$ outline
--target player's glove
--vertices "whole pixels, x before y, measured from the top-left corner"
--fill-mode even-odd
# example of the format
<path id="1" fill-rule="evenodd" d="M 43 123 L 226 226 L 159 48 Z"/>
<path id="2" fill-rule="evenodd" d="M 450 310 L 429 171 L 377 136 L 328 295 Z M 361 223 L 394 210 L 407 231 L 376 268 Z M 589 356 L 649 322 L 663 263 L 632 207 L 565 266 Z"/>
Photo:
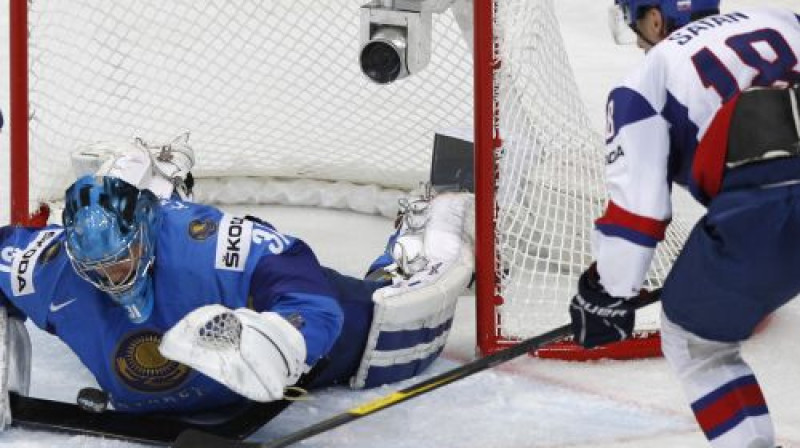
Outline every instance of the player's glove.
<path id="1" fill-rule="evenodd" d="M 576 341 L 586 348 L 590 348 L 625 339 L 632 334 L 635 318 L 635 308 L 630 298 L 615 297 L 608 294 L 600 283 L 595 264 L 593 264 L 579 277 L 578 292 L 573 298 L 569 308 L 572 330 Z"/>
<path id="2" fill-rule="evenodd" d="M 306 347 L 304 338 L 298 329 L 275 312 L 258 312 L 244 308 L 232 310 L 220 305 L 207 305 L 191 312 L 164 334 L 159 349 L 164 357 L 187 365 L 226 386 L 235 392 L 254 401 L 267 402 L 283 398 L 285 388 L 295 384 L 305 369 Z"/>

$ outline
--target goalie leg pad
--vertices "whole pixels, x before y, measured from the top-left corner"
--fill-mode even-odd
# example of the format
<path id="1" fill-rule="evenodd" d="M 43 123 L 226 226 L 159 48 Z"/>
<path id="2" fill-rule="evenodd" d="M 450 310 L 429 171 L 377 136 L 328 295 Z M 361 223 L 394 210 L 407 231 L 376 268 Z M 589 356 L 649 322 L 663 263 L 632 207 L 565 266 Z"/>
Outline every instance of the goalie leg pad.
<path id="1" fill-rule="evenodd" d="M 8 325 L 7 334 L 8 344 L 8 352 L 10 356 L 10 360 L 8 374 L 8 390 L 15 392 L 21 395 L 28 395 L 30 386 L 32 347 L 28 332 L 23 321 L 13 317 L 8 317 Z"/>
<path id="2" fill-rule="evenodd" d="M 429 221 L 425 227 L 423 241 L 425 256 L 429 261 L 426 268 L 405 279 L 377 290 L 373 295 L 374 313 L 364 352 L 358 368 L 350 383 L 353 388 L 373 387 L 410 378 L 420 373 L 432 363 L 441 352 L 446 342 L 452 322 L 458 297 L 463 294 L 471 278 L 474 268 L 474 256 L 470 238 L 464 224 L 467 219 L 472 197 L 468 194 L 449 194 L 439 196 L 432 201 Z"/>
<path id="3" fill-rule="evenodd" d="M 471 250 L 465 250 L 459 258 L 448 263 L 442 262 L 433 263 L 428 269 L 417 274 L 407 281 L 379 289 L 373 295 L 374 313 L 365 349 L 357 371 L 350 383 L 352 388 L 367 388 L 404 380 L 419 374 L 432 363 L 441 352 L 446 342 L 452 322 L 458 298 L 466 289 L 473 271 Z M 424 277 L 437 277 L 430 280 Z"/>
<path id="4" fill-rule="evenodd" d="M 161 354 L 167 358 L 187 365 L 226 386 L 235 392 L 254 401 L 266 402 L 281 399 L 287 386 L 294 385 L 305 370 L 306 346 L 302 334 L 281 316 L 273 312 L 260 313 L 244 308 L 232 310 L 220 305 L 208 305 L 191 312 L 165 334 L 159 347 Z"/>
<path id="5" fill-rule="evenodd" d="M 11 423 L 12 418 L 8 393 L 12 391 L 22 395 L 27 395 L 29 391 L 31 367 L 31 344 L 28 332 L 22 320 L 9 316 L 5 308 L 0 307 L 0 358 L 0 400 L 0 430 L 4 429 Z"/>

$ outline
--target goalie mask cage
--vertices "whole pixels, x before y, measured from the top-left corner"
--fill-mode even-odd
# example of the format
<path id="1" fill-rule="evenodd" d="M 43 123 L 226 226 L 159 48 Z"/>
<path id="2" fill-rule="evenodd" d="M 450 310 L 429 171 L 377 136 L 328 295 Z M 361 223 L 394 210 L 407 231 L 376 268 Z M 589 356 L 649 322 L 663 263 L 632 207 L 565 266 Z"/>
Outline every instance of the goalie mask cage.
<path id="1" fill-rule="evenodd" d="M 589 240 L 593 221 L 604 209 L 602 141 L 588 119 L 565 53 L 552 0 L 476 0 L 474 5 L 458 0 L 463 12 L 474 12 L 474 27 L 459 27 L 455 8 L 434 16 L 432 60 L 424 71 L 389 85 L 373 85 L 359 71 L 359 8 L 366 0 L 139 0 L 133 3 L 113 0 L 11 0 L 11 62 L 12 222 L 30 225 L 29 211 L 43 202 L 58 200 L 75 176 L 70 170 L 69 151 L 91 142 L 138 138 L 162 143 L 189 129 L 196 154 L 197 201 L 259 203 L 289 201 L 392 215 L 397 197 L 428 178 L 434 132 L 438 129 L 474 127 L 476 147 L 477 334 L 481 351 L 490 352 L 565 323 L 577 276 L 591 261 Z M 658 338 L 642 337 L 600 350 L 585 351 L 565 343 L 539 354 L 564 358 L 635 357 L 658 354 Z M 689 228 L 676 215 L 649 274 L 647 288 L 659 287 Z M 332 196 L 298 188 L 312 184 L 336 193 Z M 368 205 L 351 188 L 367 191 L 377 205 Z M 654 320 L 642 330 L 648 336 L 656 326 Z M 474 65 L 468 38 L 474 32 Z M 292 188 L 279 187 L 293 179 Z"/>

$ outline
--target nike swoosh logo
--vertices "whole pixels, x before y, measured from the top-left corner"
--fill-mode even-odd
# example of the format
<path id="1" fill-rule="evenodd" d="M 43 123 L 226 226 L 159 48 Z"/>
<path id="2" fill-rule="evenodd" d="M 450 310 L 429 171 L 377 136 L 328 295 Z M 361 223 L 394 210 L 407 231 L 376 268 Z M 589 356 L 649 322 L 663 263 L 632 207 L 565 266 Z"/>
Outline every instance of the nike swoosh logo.
<path id="1" fill-rule="evenodd" d="M 78 299 L 74 298 L 70 300 L 60 304 L 51 303 L 50 306 L 50 311 L 52 312 L 56 312 L 64 308 L 77 300 Z"/>

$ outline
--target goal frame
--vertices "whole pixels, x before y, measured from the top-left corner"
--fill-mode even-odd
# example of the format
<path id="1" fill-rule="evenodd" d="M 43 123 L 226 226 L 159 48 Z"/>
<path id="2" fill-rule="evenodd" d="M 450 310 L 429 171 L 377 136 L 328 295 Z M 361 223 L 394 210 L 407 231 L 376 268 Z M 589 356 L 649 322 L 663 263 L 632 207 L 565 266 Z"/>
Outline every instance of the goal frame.
<path id="1" fill-rule="evenodd" d="M 498 175 L 497 160 L 502 144 L 499 122 L 499 107 L 496 94 L 494 74 L 502 62 L 498 57 L 494 31 L 495 9 L 494 3 L 498 0 L 476 0 L 474 4 L 474 74 L 475 78 L 474 109 L 475 178 L 476 260 L 476 308 L 477 348 L 483 354 L 490 354 L 509 347 L 520 341 L 499 335 L 500 316 L 496 309 L 503 304 L 504 300 L 498 289 L 499 256 L 495 241 L 496 180 Z M 544 358 L 584 361 L 602 359 L 635 359 L 661 356 L 659 331 L 638 331 L 631 339 L 587 350 L 570 340 L 560 341 L 542 348 L 530 354 Z M 566 307 L 563 316 L 568 317 Z"/>
<path id="2" fill-rule="evenodd" d="M 474 155 L 476 255 L 476 330 L 478 350 L 484 354 L 493 353 L 517 342 L 500 334 L 498 307 L 502 305 L 504 300 L 500 293 L 498 274 L 500 266 L 496 237 L 497 204 L 495 195 L 498 178 L 498 158 L 502 149 L 495 73 L 501 65 L 497 51 L 498 43 L 494 34 L 496 4 L 499 0 L 473 0 L 474 37 Z M 29 102 L 28 4 L 27 0 L 9 0 L 10 22 L 18 26 L 10 26 L 10 112 L 9 116 L 10 152 L 10 220 L 13 225 L 30 226 L 43 226 L 47 222 L 49 211 L 45 204 L 36 210 L 30 210 L 29 194 L 30 142 L 28 125 L 30 117 Z M 537 355 L 542 357 L 579 360 L 605 358 L 623 359 L 656 356 L 660 355 L 660 344 L 657 332 L 646 332 L 631 340 L 585 351 L 572 342 L 562 342 L 538 351 Z M 564 308 L 564 320 L 569 316 Z"/>
<path id="3" fill-rule="evenodd" d="M 10 161 L 9 165 L 10 175 L 10 221 L 12 225 L 32 225 L 36 222 L 29 209 L 29 142 L 28 125 L 29 113 L 28 92 L 29 88 L 28 79 L 28 49 L 27 26 L 9 26 L 9 54 L 10 58 L 9 73 L 10 100 L 9 123 Z M 10 24 L 27 24 L 28 20 L 27 2 L 23 0 L 9 0 L 9 18 Z"/>

